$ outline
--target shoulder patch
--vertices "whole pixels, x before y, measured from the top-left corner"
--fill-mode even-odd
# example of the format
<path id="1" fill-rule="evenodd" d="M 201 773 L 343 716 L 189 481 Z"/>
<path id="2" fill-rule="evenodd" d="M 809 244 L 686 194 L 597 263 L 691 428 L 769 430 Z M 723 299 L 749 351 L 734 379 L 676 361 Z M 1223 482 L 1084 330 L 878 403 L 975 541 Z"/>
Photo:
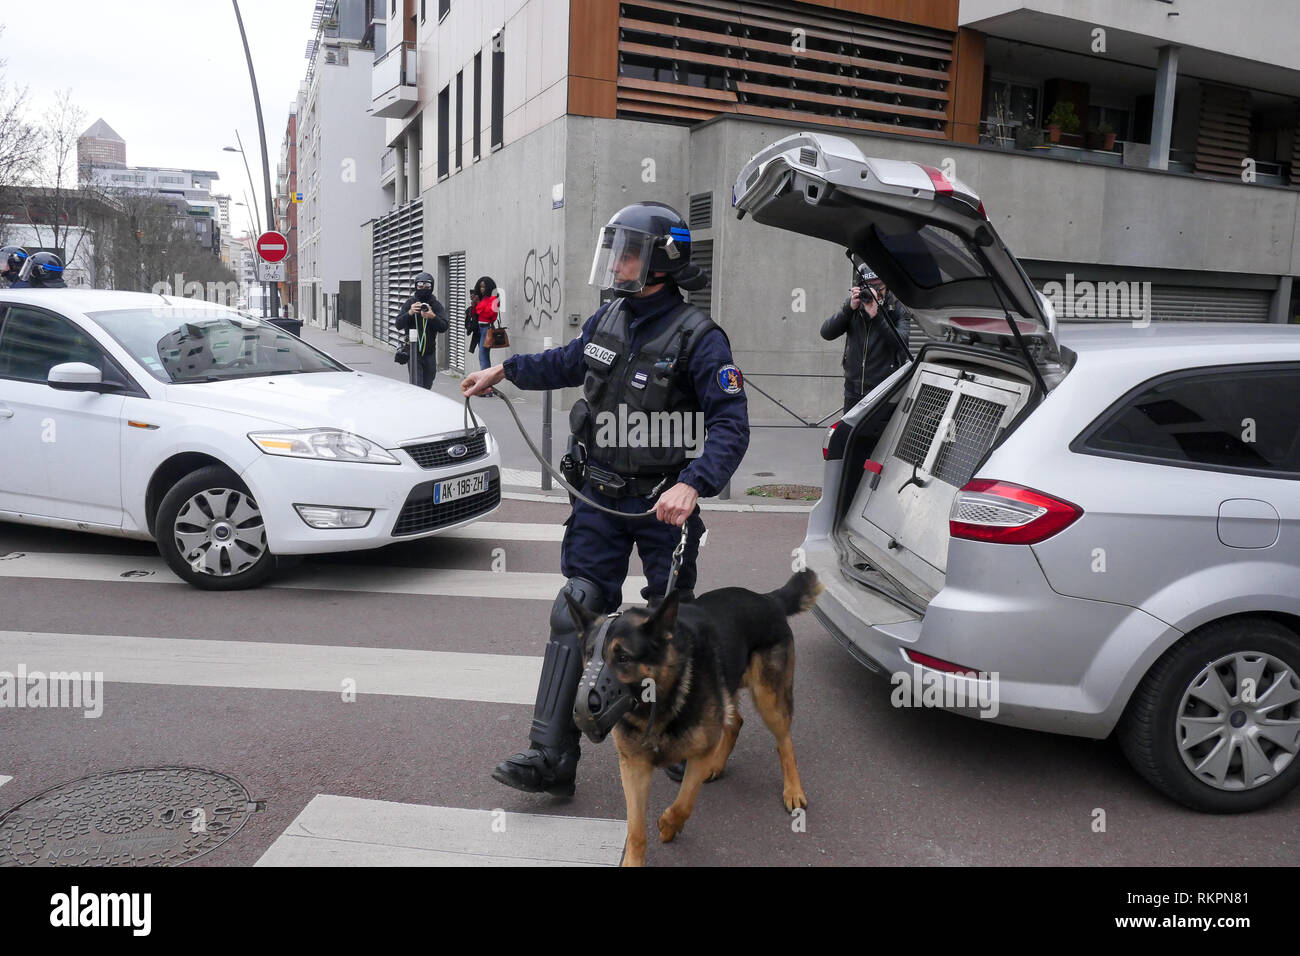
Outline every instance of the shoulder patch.
<path id="1" fill-rule="evenodd" d="M 742 391 L 743 385 L 742 374 L 738 367 L 732 363 L 723 366 L 718 370 L 717 379 L 719 386 L 723 392 L 733 395 L 738 394 Z"/>

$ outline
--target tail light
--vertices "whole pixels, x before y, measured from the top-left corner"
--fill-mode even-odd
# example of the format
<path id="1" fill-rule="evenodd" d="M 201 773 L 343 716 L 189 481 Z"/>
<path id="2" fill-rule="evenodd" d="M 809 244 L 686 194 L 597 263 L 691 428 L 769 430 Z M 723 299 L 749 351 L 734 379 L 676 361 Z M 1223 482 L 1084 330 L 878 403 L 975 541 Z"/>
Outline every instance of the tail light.
<path id="1" fill-rule="evenodd" d="M 832 460 L 840 460 L 843 456 L 847 441 L 848 434 L 851 429 L 847 428 L 841 433 L 838 429 L 844 423 L 841 421 L 837 421 L 828 427 L 822 448 L 823 459 L 827 461 Z"/>
<path id="2" fill-rule="evenodd" d="M 1060 532 L 1084 514 L 1083 510 L 1074 504 L 1019 485 L 988 479 L 973 479 L 960 490 L 954 501 L 950 514 L 950 534 L 956 538 L 1006 544 L 1036 544 Z"/>

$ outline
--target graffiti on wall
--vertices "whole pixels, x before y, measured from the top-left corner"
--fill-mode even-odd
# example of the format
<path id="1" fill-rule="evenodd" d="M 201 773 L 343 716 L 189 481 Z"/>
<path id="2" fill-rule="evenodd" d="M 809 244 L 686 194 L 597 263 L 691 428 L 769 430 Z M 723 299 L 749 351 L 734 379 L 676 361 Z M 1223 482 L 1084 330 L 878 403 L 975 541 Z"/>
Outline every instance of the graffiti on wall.
<path id="1" fill-rule="evenodd" d="M 559 257 L 558 252 L 549 247 L 541 254 L 535 248 L 530 250 L 525 259 L 523 274 L 523 297 L 527 310 L 524 320 L 525 325 L 534 324 L 540 327 L 544 319 L 550 319 L 558 316 L 561 304 L 562 290 L 558 271 Z"/>

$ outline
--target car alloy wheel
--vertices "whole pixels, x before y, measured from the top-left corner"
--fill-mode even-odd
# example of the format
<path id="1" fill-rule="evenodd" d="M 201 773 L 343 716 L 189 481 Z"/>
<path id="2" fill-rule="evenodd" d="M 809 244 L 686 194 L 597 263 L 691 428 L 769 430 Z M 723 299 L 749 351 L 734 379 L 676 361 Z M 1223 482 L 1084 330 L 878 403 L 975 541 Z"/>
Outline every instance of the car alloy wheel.
<path id="1" fill-rule="evenodd" d="M 195 572 L 220 577 L 228 577 L 240 574 L 256 564 L 266 550 L 265 531 L 261 515 L 254 500 L 243 492 L 226 487 L 202 490 L 188 499 L 181 507 L 173 523 L 173 532 L 178 552 Z"/>
<path id="2" fill-rule="evenodd" d="M 1212 813 L 1239 813 L 1259 810 L 1282 798 L 1300 783 L 1300 674 L 1300 634 L 1272 617 L 1244 615 L 1204 624 L 1175 643 L 1152 666 L 1133 693 L 1115 732 L 1129 762 L 1153 786 L 1191 809 Z"/>
<path id="3" fill-rule="evenodd" d="M 1300 677 L 1286 662 L 1264 652 L 1239 651 L 1210 662 L 1191 681 L 1177 710 L 1176 731 L 1179 750 L 1186 767 L 1201 781 L 1222 791 L 1244 791 L 1266 784 L 1283 772 L 1295 757 L 1296 742 L 1300 739 Z"/>
<path id="4" fill-rule="evenodd" d="M 213 464 L 187 474 L 174 483 L 160 503 L 152 524 L 159 552 L 173 572 L 184 581 L 199 589 L 225 591 L 255 587 L 269 578 L 276 566 L 276 558 L 268 544 L 264 518 L 255 499 L 247 487 L 231 469 Z"/>

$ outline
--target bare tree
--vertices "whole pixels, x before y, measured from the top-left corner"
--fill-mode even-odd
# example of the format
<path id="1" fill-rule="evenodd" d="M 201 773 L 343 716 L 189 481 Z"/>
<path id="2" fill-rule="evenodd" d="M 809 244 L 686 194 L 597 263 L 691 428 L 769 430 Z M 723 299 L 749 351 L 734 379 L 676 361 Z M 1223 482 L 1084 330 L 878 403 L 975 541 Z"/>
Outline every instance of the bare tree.
<path id="1" fill-rule="evenodd" d="M 24 191 L 27 223 L 34 229 L 39 244 L 45 245 L 42 230 L 48 230 L 51 238 L 50 248 L 64 249 L 65 266 L 75 262 L 88 230 L 84 228 L 77 228 L 74 246 L 68 249 L 73 229 L 79 225 L 82 202 L 91 198 L 77 188 L 76 151 L 77 141 L 86 124 L 86 111 L 72 101 L 70 88 L 56 94 L 55 106 L 43 128 L 43 144 L 44 174 L 40 185 Z"/>
<path id="2" fill-rule="evenodd" d="M 31 184 L 37 178 L 44 147 L 42 129 L 28 118 L 28 88 L 10 85 L 4 71 L 7 62 L 0 59 L 0 211 L 12 208 L 18 202 L 17 191 Z M 0 23 L 0 35 L 5 27 Z M 0 240 L 6 238 L 0 233 Z"/>

